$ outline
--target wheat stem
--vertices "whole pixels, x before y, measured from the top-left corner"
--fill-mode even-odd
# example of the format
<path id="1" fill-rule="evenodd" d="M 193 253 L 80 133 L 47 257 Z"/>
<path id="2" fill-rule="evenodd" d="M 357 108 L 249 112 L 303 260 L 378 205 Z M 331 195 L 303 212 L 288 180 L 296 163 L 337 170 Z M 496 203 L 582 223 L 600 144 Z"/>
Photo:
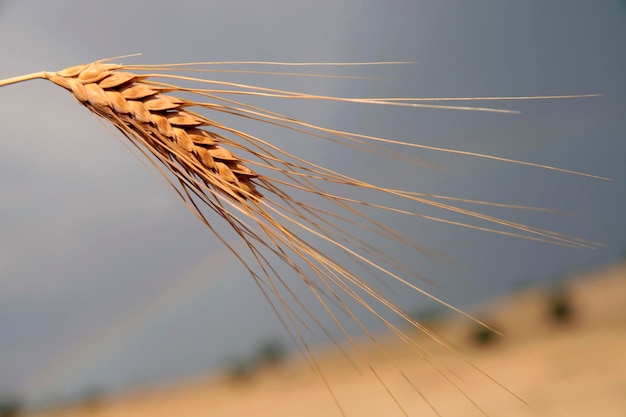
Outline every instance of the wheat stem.
<path id="1" fill-rule="evenodd" d="M 0 81 L 0 87 L 27 81 L 35 79 L 43 79 L 47 78 L 47 74 L 44 70 L 40 72 L 38 72 L 26 75 L 18 76 L 5 79 Z"/>

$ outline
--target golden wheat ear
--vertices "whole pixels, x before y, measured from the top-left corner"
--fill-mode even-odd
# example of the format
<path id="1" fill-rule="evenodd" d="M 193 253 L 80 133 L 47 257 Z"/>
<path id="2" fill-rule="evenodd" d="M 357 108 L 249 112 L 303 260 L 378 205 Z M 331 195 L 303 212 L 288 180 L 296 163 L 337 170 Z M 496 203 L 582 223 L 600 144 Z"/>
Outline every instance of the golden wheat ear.
<path id="1" fill-rule="evenodd" d="M 306 133 L 313 139 L 326 140 L 387 157 L 407 159 L 402 153 L 388 149 L 384 145 L 401 145 L 479 157 L 591 176 L 583 173 L 488 155 L 426 146 L 325 128 L 242 102 L 238 97 L 269 97 L 297 100 L 323 100 L 376 105 L 500 112 L 512 112 L 504 109 L 438 104 L 430 101 L 512 100 L 584 97 L 591 95 L 577 96 L 469 98 L 348 98 L 314 95 L 181 75 L 181 71 L 213 72 L 209 65 L 237 63 L 207 63 L 160 65 L 125 65 L 98 61 L 53 72 L 40 72 L 0 81 L 1 86 L 39 78 L 48 80 L 66 89 L 87 109 L 114 125 L 163 175 L 185 204 L 233 253 L 249 272 L 280 318 L 299 350 L 321 374 L 303 332 L 321 331 L 332 338 L 332 334 L 293 290 L 293 278 L 280 273 L 277 264 L 283 264 L 304 283 L 313 298 L 330 317 L 350 346 L 362 357 L 361 349 L 346 329 L 344 320 L 351 321 L 376 343 L 376 340 L 354 310 L 355 303 L 387 325 L 389 329 L 430 362 L 429 356 L 404 330 L 390 319 L 390 314 L 418 329 L 450 349 L 439 337 L 397 306 L 384 292 L 385 280 L 395 281 L 462 314 L 466 314 L 423 290 L 413 280 L 420 276 L 403 262 L 355 231 L 362 230 L 370 237 L 399 243 L 423 255 L 433 256 L 414 239 L 391 228 L 364 212 L 385 211 L 412 218 L 417 217 L 485 231 L 573 247 L 596 247 L 594 243 L 462 208 L 461 204 L 489 204 L 503 207 L 533 209 L 381 187 L 324 167 L 286 151 L 255 135 L 216 121 L 217 116 L 226 114 L 285 128 L 287 132 Z M 468 218 L 466 222 L 424 215 L 377 203 L 353 198 L 339 191 L 357 188 L 379 195 L 427 205 Z M 205 213 L 207 207 L 232 226 L 249 251 L 245 255 L 218 233 Z M 454 384 L 444 368 L 434 363 L 441 375 Z M 472 224 L 476 220 L 493 224 L 489 227 Z M 247 62 L 258 65 L 287 65 L 291 64 Z M 372 368 L 376 377 L 385 385 L 383 378 Z M 195 85 L 186 88 L 175 82 Z"/>

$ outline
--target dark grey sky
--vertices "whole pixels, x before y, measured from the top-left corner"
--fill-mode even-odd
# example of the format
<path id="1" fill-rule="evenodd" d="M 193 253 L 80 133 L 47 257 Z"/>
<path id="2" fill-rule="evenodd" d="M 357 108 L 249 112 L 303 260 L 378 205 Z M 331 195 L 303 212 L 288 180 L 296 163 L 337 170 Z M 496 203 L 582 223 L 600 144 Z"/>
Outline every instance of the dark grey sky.
<path id="1" fill-rule="evenodd" d="M 316 143 L 298 145 L 305 156 L 341 166 L 350 173 L 399 188 L 516 204 L 545 206 L 574 213 L 578 217 L 512 212 L 510 218 L 604 243 L 607 248 L 584 251 L 489 235 L 438 224 L 390 217 L 389 222 L 460 263 L 452 269 L 406 255 L 408 263 L 443 287 L 435 293 L 462 305 L 535 279 L 548 279 L 617 259 L 626 249 L 624 213 L 626 209 L 626 81 L 626 7 L 622 1 L 589 2 L 584 0 L 540 1 L 340 1 L 120 2 L 42 1 L 5 1 L 0 9 L 0 78 L 43 70 L 55 70 L 105 57 L 142 52 L 136 63 L 245 60 L 286 61 L 420 61 L 414 65 L 353 70 L 393 81 L 378 82 L 242 77 L 247 82 L 318 93 L 353 96 L 490 96 L 601 93 L 602 97 L 580 100 L 506 103 L 502 106 L 523 112 L 515 115 L 298 103 L 280 104 L 292 115 L 337 128 L 425 144 L 488 153 L 612 177 L 609 182 L 472 158 L 413 151 L 417 157 L 448 167 L 448 172 L 409 167 L 348 152 L 333 153 Z M 245 271 L 155 177 L 102 125 L 64 91 L 42 80 L 0 89 L 0 190 L 0 392 L 14 392 L 36 399 L 210 368 L 234 355 L 250 353 L 259 342 L 286 336 Z M 412 310 L 425 304 L 413 296 L 400 301 Z M 291 140 L 286 133 L 276 144 Z"/>

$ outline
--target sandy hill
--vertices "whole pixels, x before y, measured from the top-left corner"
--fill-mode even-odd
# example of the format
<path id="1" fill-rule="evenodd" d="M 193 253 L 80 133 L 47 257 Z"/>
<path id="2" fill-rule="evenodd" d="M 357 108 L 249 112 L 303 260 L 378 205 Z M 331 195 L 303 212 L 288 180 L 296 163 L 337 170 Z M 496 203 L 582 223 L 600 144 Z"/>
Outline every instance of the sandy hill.
<path id="1" fill-rule="evenodd" d="M 538 287 L 496 299 L 471 311 L 479 317 L 484 318 L 506 335 L 500 337 L 458 318 L 429 323 L 444 338 L 459 349 L 473 367 L 422 335 L 414 334 L 416 341 L 434 355 L 420 358 L 405 344 L 395 339 L 384 340 L 385 354 L 368 343 L 362 344 L 363 353 L 409 416 L 435 416 L 426 399 L 444 416 L 479 416 L 484 415 L 460 391 L 464 392 L 490 416 L 585 416 L 626 417 L 626 262 L 571 277 L 559 293 Z M 110 398 L 92 399 L 80 405 L 39 413 L 36 417 L 123 416 L 128 417 L 273 416 L 337 416 L 341 415 L 322 379 L 302 362 L 269 366 L 243 378 L 223 378 L 182 382 L 175 385 Z M 338 401 L 348 416 L 402 416 L 402 412 L 367 366 L 354 355 L 354 365 L 334 350 L 320 353 L 319 363 Z M 478 368 L 524 400 L 526 404 L 479 372 Z M 416 389 L 406 382 L 404 375 L 411 380 Z M 439 365 L 440 374 L 431 363 Z"/>

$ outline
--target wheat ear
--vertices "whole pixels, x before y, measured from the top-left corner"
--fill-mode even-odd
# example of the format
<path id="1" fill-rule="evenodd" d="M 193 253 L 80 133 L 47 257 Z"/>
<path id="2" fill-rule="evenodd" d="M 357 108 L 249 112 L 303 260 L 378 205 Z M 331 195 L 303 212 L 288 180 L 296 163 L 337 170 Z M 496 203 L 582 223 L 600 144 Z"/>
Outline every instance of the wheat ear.
<path id="1" fill-rule="evenodd" d="M 354 300 L 383 322 L 420 355 L 429 360 L 428 355 L 399 327 L 391 322 L 381 309 L 398 317 L 444 345 L 444 341 L 397 306 L 370 280 L 364 278 L 363 274 L 394 280 L 462 314 L 466 314 L 423 290 L 410 279 L 417 274 L 399 260 L 350 231 L 356 228 L 398 242 L 422 254 L 429 255 L 416 241 L 360 212 L 362 207 L 454 224 L 475 229 L 569 246 L 594 247 L 594 243 L 464 209 L 456 203 L 489 203 L 380 187 L 309 162 L 304 158 L 289 153 L 256 136 L 222 124 L 192 109 L 203 109 L 267 123 L 386 156 L 404 157 L 384 147 L 389 144 L 423 148 L 498 160 L 591 176 L 583 173 L 488 155 L 432 147 L 329 129 L 240 102 L 228 97 L 249 96 L 328 100 L 378 105 L 506 112 L 502 109 L 433 104 L 427 101 L 440 99 L 375 98 L 343 98 L 313 95 L 177 75 L 176 70 L 202 70 L 206 63 L 170 65 L 124 65 L 98 61 L 53 72 L 41 72 L 0 81 L 0 86 L 39 78 L 48 80 L 66 89 L 87 109 L 114 125 L 164 176 L 186 205 L 239 259 L 255 280 L 289 332 L 295 344 L 319 371 L 302 332 L 308 328 L 307 319 L 330 335 L 320 322 L 296 296 L 287 278 L 280 275 L 272 259 L 277 259 L 288 266 L 306 285 L 314 298 L 329 315 L 356 351 L 361 352 L 336 314 L 342 311 L 369 336 L 375 340 L 350 306 Z M 468 217 L 468 222 L 453 221 L 398 209 L 329 192 L 325 185 L 358 188 L 435 207 Z M 207 206 L 232 226 L 249 250 L 252 262 L 219 234 L 203 212 Z M 315 207 L 299 196 L 305 193 L 320 197 L 329 208 Z M 452 100 L 529 99 L 538 97 L 448 98 Z M 175 81 L 201 84 L 206 88 L 191 88 L 169 83 Z M 349 258 L 361 272 L 342 263 L 337 253 Z M 471 220 L 484 220 L 500 228 L 472 225 Z M 453 383 L 443 369 L 438 372 Z"/>

